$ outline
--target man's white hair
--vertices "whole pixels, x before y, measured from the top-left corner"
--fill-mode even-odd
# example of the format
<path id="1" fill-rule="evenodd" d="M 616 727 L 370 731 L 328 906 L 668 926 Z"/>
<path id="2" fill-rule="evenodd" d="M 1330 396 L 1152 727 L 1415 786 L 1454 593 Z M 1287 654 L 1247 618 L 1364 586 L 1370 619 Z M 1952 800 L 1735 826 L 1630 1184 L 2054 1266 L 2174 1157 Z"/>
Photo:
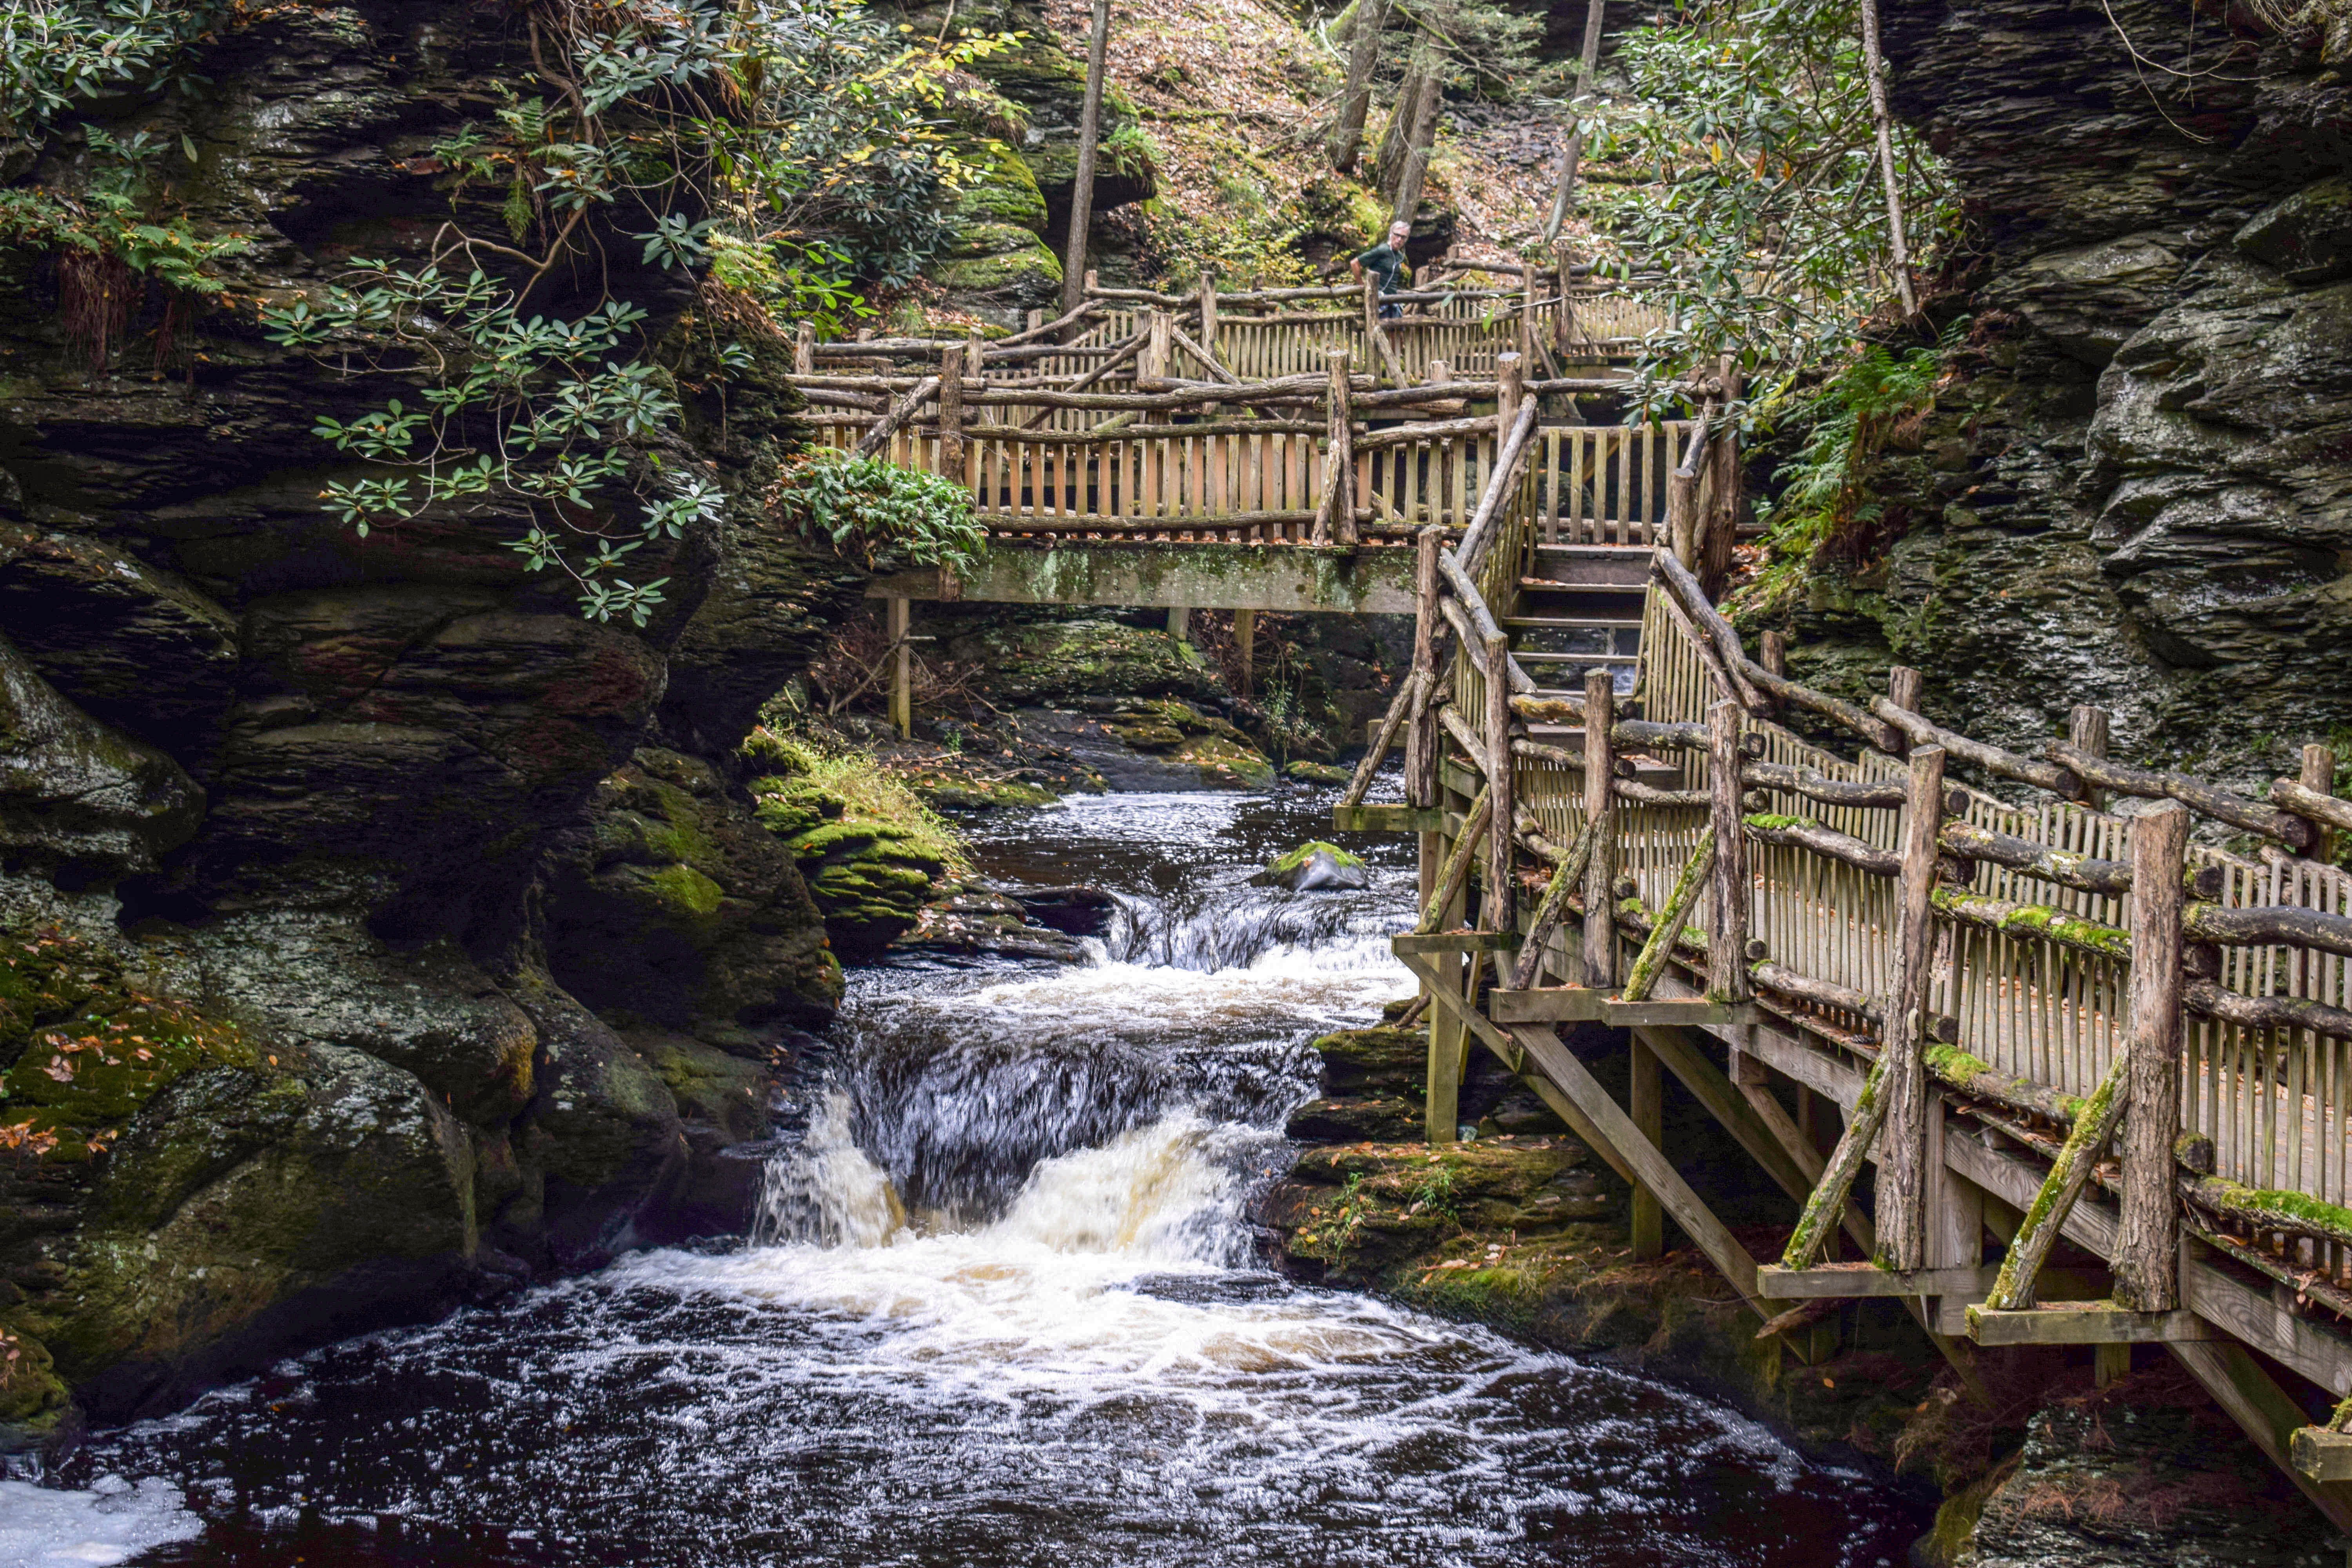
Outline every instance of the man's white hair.
<path id="1" fill-rule="evenodd" d="M 1391 222 L 1388 228 L 1388 233 L 1393 235 L 1401 232 L 1410 235 L 1412 225 L 1408 220 L 1397 220 Z"/>

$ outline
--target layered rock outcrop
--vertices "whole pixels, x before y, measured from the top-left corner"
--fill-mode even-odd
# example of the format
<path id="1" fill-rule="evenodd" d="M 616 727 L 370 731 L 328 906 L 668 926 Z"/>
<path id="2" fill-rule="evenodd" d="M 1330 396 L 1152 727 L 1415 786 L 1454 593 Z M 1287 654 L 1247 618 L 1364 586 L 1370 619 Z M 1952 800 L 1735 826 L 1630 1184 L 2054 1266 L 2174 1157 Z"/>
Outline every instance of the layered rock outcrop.
<path id="1" fill-rule="evenodd" d="M 2352 727 L 2352 255 L 2346 254 L 2345 176 L 2352 165 L 2352 89 L 2339 69 L 2352 36 L 2269 32 L 2247 12 L 2146 0 L 2084 9 L 2037 0 L 1898 0 L 1885 9 L 1895 107 L 1948 161 L 1969 228 L 1958 279 L 1971 321 L 1961 374 L 1912 447 L 1885 463 L 1874 485 L 1900 542 L 1857 575 L 1822 581 L 1797 616 L 1794 663 L 1822 679 L 1857 688 L 1894 660 L 1924 669 L 1930 709 L 1969 732 L 2038 750 L 2078 701 L 2111 710 L 2117 752 L 2256 780 L 2292 771 L 2291 748 Z"/>
<path id="2" fill-rule="evenodd" d="M 793 430 L 775 344 L 753 341 L 754 368 L 718 385 L 692 279 L 645 265 L 624 234 L 550 273 L 531 304 L 562 318 L 610 295 L 648 310 L 644 348 L 688 410 L 669 458 L 727 489 L 732 510 L 647 548 L 641 577 L 669 580 L 647 625 L 585 620 L 562 578 L 525 570 L 510 510 L 435 511 L 362 538 L 319 509 L 322 483 L 363 473 L 310 433 L 321 414 L 348 419 L 403 391 L 398 376 L 320 363 L 266 337 L 255 305 L 338 279 L 356 255 L 419 262 L 448 218 L 499 233 L 498 198 L 446 190 L 432 144 L 492 108 L 531 58 L 526 20 L 494 7 L 372 4 L 242 14 L 191 58 L 207 90 L 107 100 L 94 116 L 195 152 L 173 197 L 203 232 L 244 235 L 222 304 L 192 319 L 159 293 L 139 300 L 112 354 L 100 357 L 60 320 L 53 256 L 0 254 L 0 909 L 21 984 L 0 980 L 0 1332 L 18 1352 L 0 1383 L 0 1447 L 156 1408 L 298 1344 L 438 1310 L 646 1239 L 738 1221 L 743 1184 L 721 1152 L 762 1132 L 788 1031 L 828 1016 L 840 978 L 799 869 L 752 816 L 732 750 L 862 581 L 761 527 L 759 499 Z M 90 156 L 70 131 L 6 173 L 71 191 Z"/>

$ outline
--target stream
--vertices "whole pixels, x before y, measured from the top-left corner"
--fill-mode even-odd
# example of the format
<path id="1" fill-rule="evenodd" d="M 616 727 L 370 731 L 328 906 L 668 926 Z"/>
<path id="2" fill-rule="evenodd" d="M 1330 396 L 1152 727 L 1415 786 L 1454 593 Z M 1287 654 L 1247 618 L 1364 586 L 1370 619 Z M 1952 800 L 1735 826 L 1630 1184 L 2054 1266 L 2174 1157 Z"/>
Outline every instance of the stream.
<path id="1" fill-rule="evenodd" d="M 1893 1568 L 1927 1521 L 1857 1474 L 1819 1466 L 1732 1410 L 1626 1373 L 1269 1272 L 1244 1218 L 1251 1194 L 1286 1168 L 1286 1115 L 1314 1092 L 1314 1035 L 1370 1021 L 1409 984 L 1385 942 L 1412 901 L 1409 840 L 1370 840 L 1370 890 L 1293 894 L 1251 885 L 1250 871 L 1328 823 L 1332 791 L 1287 786 L 1282 795 L 1107 795 L 988 819 L 974 843 L 982 873 L 1011 882 L 1097 884 L 1121 900 L 1094 963 L 905 960 L 855 973 L 844 1016 L 806 1066 L 751 1239 L 632 1254 L 603 1270 L 452 1318 L 323 1349 L 169 1417 L 101 1435 L 47 1482 L 99 1493 L 115 1535 L 35 1542 L 26 1563 L 557 1565 L 947 1564 L 1576 1564 L 1584 1567 Z M 8 1503 L 30 1488 L 0 1495 L 0 1563 L 9 1563 Z"/>

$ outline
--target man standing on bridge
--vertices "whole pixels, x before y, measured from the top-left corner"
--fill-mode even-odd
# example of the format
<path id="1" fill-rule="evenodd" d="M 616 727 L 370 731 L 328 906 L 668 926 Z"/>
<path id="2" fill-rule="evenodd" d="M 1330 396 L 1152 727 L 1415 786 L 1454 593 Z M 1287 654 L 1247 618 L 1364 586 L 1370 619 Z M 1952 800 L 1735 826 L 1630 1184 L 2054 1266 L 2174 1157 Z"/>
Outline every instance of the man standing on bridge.
<path id="1" fill-rule="evenodd" d="M 1410 236 L 1411 225 L 1399 219 L 1390 226 L 1385 242 L 1351 259 L 1349 264 L 1351 275 L 1360 281 L 1369 271 L 1379 279 L 1379 293 L 1383 296 L 1396 292 L 1407 268 L 1403 248 Z M 1400 306 L 1383 301 L 1378 310 L 1381 319 L 1395 319 L 1402 314 Z"/>

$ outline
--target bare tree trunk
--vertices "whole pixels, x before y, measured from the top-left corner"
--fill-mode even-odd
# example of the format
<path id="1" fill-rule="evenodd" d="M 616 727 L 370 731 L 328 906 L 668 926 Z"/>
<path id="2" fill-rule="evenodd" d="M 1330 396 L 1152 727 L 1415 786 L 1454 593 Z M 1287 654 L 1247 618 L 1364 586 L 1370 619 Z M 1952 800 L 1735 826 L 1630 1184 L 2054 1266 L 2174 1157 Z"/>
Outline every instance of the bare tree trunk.
<path id="1" fill-rule="evenodd" d="M 1372 74 L 1377 63 L 1380 40 L 1387 17 L 1387 0 L 1358 0 L 1346 81 L 1338 124 L 1329 151 L 1333 169 L 1342 174 L 1353 174 L 1370 110 Z"/>
<path id="2" fill-rule="evenodd" d="M 1373 181 L 1381 193 L 1392 197 L 1412 144 L 1419 134 L 1423 107 L 1430 84 L 1430 74 L 1424 70 L 1425 54 L 1417 49 L 1399 89 L 1377 153 Z"/>
<path id="3" fill-rule="evenodd" d="M 1906 225 L 1892 145 L 1890 114 L 1881 46 L 1876 0 L 1861 0 L 1861 26 L 1879 163 L 1882 170 L 1895 282 L 1899 300 L 1906 321 L 1919 314 L 1911 275 Z"/>
<path id="4" fill-rule="evenodd" d="M 1571 201 L 1580 168 L 1582 138 L 1580 130 L 1571 129 L 1564 153 L 1560 174 L 1552 210 L 1544 233 L 1547 240 L 1557 239 Z M 1587 92 L 1596 66 L 1605 12 L 1605 0 L 1590 0 L 1574 97 L 1580 99 Z"/>
<path id="5" fill-rule="evenodd" d="M 1065 260 L 1062 308 L 1066 315 L 1082 303 L 1105 76 L 1110 0 L 1094 0 L 1087 80 L 1082 113 L 1079 145 Z"/>

